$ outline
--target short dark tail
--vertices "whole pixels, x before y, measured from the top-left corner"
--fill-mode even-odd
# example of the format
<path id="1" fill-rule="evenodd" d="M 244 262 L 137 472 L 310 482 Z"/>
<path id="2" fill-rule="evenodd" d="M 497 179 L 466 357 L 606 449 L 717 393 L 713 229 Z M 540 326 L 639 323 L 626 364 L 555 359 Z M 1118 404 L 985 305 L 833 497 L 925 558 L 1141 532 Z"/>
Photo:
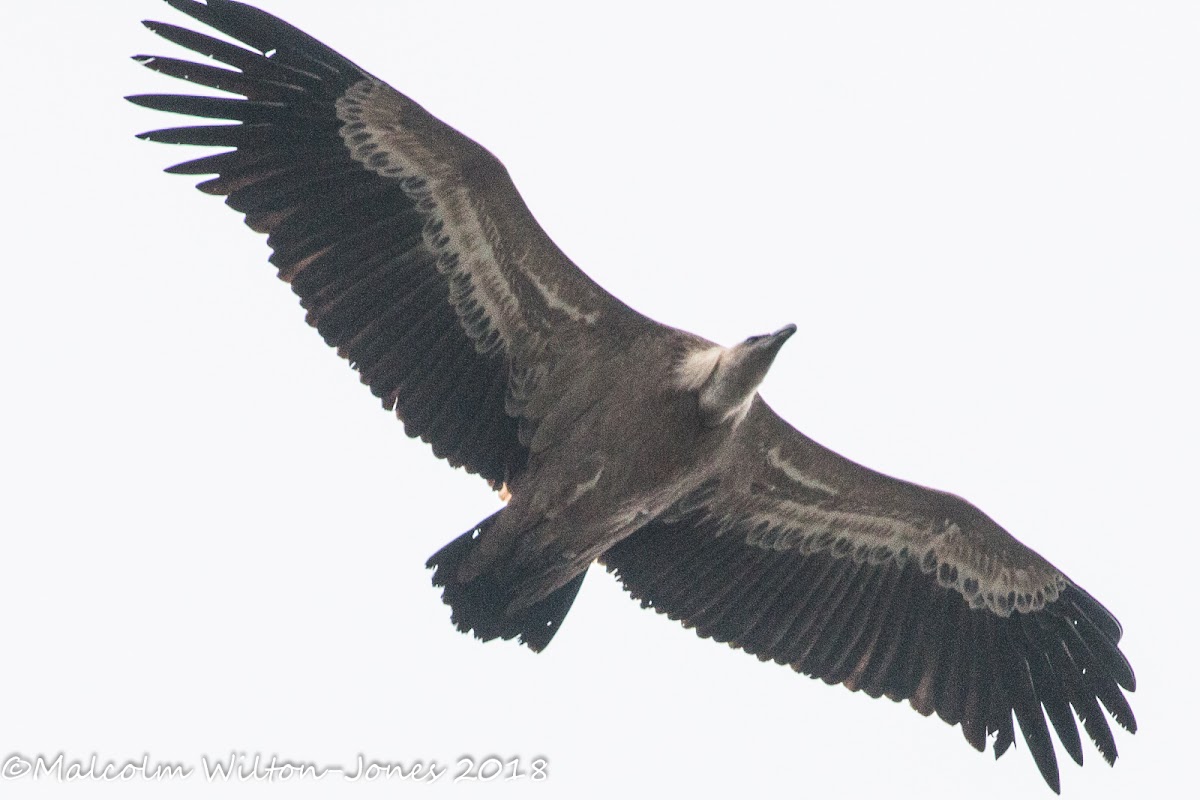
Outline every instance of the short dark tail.
<path id="1" fill-rule="evenodd" d="M 536 652 L 541 651 L 554 636 L 570 608 L 584 580 L 586 570 L 540 601 L 505 615 L 513 596 L 511 585 L 502 583 L 493 572 L 486 572 L 466 583 L 457 581 L 458 567 L 476 545 L 476 541 L 495 522 L 499 511 L 452 541 L 432 556 L 426 563 L 427 568 L 434 568 L 433 585 L 443 588 L 442 599 L 452 610 L 451 620 L 459 630 L 465 633 L 473 630 L 476 637 L 485 641 L 500 638 L 508 640 L 518 636 L 520 642 Z"/>

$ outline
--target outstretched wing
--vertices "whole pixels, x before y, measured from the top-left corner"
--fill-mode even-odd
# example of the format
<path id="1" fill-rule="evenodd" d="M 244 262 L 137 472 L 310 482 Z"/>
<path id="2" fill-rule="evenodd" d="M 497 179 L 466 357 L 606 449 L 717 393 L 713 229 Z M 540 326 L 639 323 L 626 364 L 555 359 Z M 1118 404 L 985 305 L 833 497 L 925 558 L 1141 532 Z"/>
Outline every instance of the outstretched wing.
<path id="1" fill-rule="evenodd" d="M 801 435 L 757 397 L 720 474 L 668 514 L 612 548 L 601 559 L 635 598 L 706 636 L 827 681 L 895 700 L 908 699 L 915 710 L 961 726 L 965 739 L 982 752 L 988 734 L 995 732 L 997 758 L 1014 742 L 1013 714 L 1045 781 L 1058 792 L 1058 770 L 1046 716 L 1072 759 L 1082 764 L 1081 743 L 1072 708 L 1110 765 L 1118 753 L 1100 705 L 1131 732 L 1137 725 L 1122 690 L 1134 690 L 1134 674 L 1118 647 L 1121 629 L 1114 617 L 1089 594 L 973 506 L 955 496 L 890 478 L 852 463 Z"/>
<path id="2" fill-rule="evenodd" d="M 168 172 L 218 176 L 197 186 L 207 193 L 224 195 L 252 229 L 268 234 L 274 264 L 300 297 L 309 323 L 360 372 L 363 382 L 404 421 L 407 433 L 431 443 L 436 454 L 496 482 L 507 480 L 523 463 L 537 417 L 556 405 L 553 371 L 559 362 L 592 363 L 620 350 L 613 343 L 631 327 L 654 325 L 602 290 L 573 265 L 537 224 L 497 158 L 317 40 L 263 11 L 228 0 L 167 0 L 172 7 L 254 49 L 250 50 L 169 24 L 145 22 L 155 34 L 235 69 L 160 57 L 134 57 L 155 71 L 247 98 L 144 95 L 128 99 L 154 109 L 238 123 L 165 129 L 142 134 L 148 141 L 235 148 L 178 165 Z"/>

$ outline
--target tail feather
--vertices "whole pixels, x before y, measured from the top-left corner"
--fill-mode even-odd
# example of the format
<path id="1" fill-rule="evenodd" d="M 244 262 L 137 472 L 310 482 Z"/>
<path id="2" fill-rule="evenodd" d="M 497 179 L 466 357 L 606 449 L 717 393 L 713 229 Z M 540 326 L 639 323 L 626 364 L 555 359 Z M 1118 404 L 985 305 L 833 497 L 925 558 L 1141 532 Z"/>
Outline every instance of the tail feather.
<path id="1" fill-rule="evenodd" d="M 494 571 L 487 571 L 465 583 L 458 580 L 459 566 L 476 545 L 477 541 L 496 520 L 497 512 L 452 541 L 432 556 L 426 563 L 427 568 L 434 568 L 433 585 L 443 588 L 442 599 L 452 610 L 451 621 L 463 633 L 473 631 L 477 638 L 486 641 L 498 638 L 508 640 L 515 638 L 536 652 L 540 652 L 553 638 L 570 608 L 586 575 L 586 570 L 538 602 L 509 612 L 513 597 L 513 585 L 500 580 Z"/>

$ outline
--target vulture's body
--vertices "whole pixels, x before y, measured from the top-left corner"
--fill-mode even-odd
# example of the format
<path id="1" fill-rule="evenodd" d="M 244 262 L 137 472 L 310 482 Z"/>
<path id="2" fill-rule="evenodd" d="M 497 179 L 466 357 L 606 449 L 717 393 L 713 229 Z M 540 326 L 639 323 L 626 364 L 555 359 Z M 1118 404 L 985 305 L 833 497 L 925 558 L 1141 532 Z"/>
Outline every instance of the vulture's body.
<path id="1" fill-rule="evenodd" d="M 807 439 L 772 412 L 755 391 L 794 326 L 726 348 L 658 323 L 628 308 L 577 269 L 538 226 L 496 157 L 334 51 L 263 11 L 225 0 L 167 0 L 169 4 L 252 49 L 162 23 L 146 23 L 157 34 L 233 68 L 155 57 L 136 57 L 152 69 L 247 99 L 149 95 L 130 98 L 150 108 L 239 122 L 153 131 L 147 140 L 228 148 L 169 171 L 217 176 L 199 185 L 246 215 L 247 225 L 270 236 L 274 265 L 300 296 L 309 322 L 356 368 L 375 394 L 441 457 L 511 491 L 510 504 L 443 547 L 429 562 L 457 627 L 485 639 L 516 638 L 538 651 L 551 641 L 591 564 L 597 560 L 617 575 L 635 598 L 710 637 L 833 683 L 900 700 L 955 724 L 980 751 L 992 733 L 998 755 L 1015 740 L 1014 717 L 1044 778 L 1057 791 L 1058 773 L 1047 718 L 1071 758 L 1083 763 L 1076 715 L 1110 764 L 1117 752 L 1101 703 L 1122 727 L 1135 728 L 1123 691 L 1134 689 L 1133 673 L 1119 649 L 1120 625 L 1088 593 L 965 500 L 870 471 Z"/>

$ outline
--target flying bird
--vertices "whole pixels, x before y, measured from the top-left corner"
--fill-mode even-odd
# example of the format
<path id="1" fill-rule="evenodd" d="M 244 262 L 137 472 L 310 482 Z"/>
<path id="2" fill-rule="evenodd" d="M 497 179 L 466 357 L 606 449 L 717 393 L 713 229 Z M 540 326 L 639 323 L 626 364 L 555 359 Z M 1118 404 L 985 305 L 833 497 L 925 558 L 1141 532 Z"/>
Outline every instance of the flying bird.
<path id="1" fill-rule="evenodd" d="M 267 235 L 279 276 L 299 295 L 308 320 L 406 427 L 449 463 L 477 474 L 509 496 L 507 504 L 438 551 L 427 561 L 457 628 L 485 640 L 514 638 L 540 652 L 558 631 L 591 564 L 602 563 L 635 599 L 706 636 L 834 684 L 909 703 L 923 715 L 936 713 L 981 752 L 992 733 L 997 758 L 1021 735 L 1048 786 L 1060 790 L 1050 726 L 1073 761 L 1083 764 L 1077 718 L 1110 765 L 1118 754 L 1105 712 L 1131 732 L 1137 726 L 1123 691 L 1135 690 L 1134 673 L 1118 646 L 1122 627 L 1088 592 L 969 503 L 956 496 L 875 473 L 812 441 L 774 413 L 756 391 L 794 325 L 726 347 L 651 320 L 608 293 L 573 264 L 535 221 L 501 163 L 487 150 L 316 39 L 256 8 L 228 0 L 166 0 L 170 6 L 245 46 L 158 21 L 144 24 L 158 36 L 212 60 L 206 63 L 136 55 L 146 67 L 232 96 L 138 95 L 128 99 L 151 109 L 234 122 L 154 130 L 141 139 L 226 149 L 167 169 L 171 173 L 212 176 L 197 186 L 244 214 L 248 227 Z"/>

